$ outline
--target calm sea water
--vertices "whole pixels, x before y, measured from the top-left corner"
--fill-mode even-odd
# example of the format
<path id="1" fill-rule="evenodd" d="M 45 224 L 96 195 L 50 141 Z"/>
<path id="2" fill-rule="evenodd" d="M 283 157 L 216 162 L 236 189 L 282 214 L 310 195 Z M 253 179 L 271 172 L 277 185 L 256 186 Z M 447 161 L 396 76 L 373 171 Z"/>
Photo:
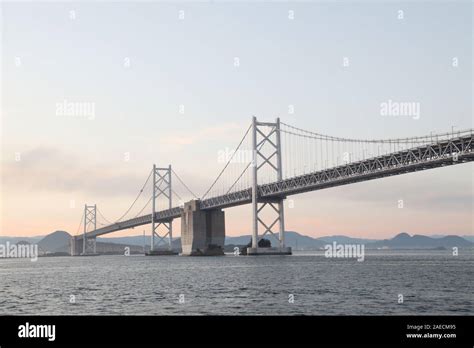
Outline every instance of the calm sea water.
<path id="1" fill-rule="evenodd" d="M 0 259 L 0 314 L 27 315 L 206 315 L 210 314 L 225 315 L 300 315 L 350 315 L 429 314 L 474 315 L 474 255 L 465 251 L 455 258 L 449 251 L 422 251 L 402 252 L 374 251 L 366 253 L 363 263 L 352 259 L 327 259 L 321 252 L 297 254 L 293 256 L 264 256 L 252 257 L 228 255 L 224 257 L 172 257 L 116 256 L 39 258 L 37 262 L 15 259 Z M 398 304 L 399 294 L 403 295 L 404 303 Z M 290 294 L 294 295 L 294 303 L 289 303 Z M 76 303 L 70 303 L 73 295 Z"/>

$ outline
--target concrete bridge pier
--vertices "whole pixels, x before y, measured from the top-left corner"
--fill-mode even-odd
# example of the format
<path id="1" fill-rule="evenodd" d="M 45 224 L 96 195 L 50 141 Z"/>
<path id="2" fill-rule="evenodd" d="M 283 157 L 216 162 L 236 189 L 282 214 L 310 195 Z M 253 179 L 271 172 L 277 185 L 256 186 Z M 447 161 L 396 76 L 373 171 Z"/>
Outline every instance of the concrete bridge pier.
<path id="1" fill-rule="evenodd" d="M 225 212 L 219 209 L 211 210 L 201 210 L 199 204 L 199 200 L 193 200 L 184 204 L 183 212 L 181 215 L 181 233 L 182 251 L 181 255 L 192 256 L 215 256 L 224 255 L 225 229 Z"/>
<path id="2" fill-rule="evenodd" d="M 78 236 L 72 236 L 70 240 L 70 252 L 71 256 L 78 256 L 81 254 L 83 246 L 83 244 L 82 240 L 79 239 Z"/>
<path id="3" fill-rule="evenodd" d="M 97 245 L 96 238 L 86 238 L 85 240 L 83 236 L 73 236 L 70 240 L 70 252 L 71 256 L 90 256 L 97 255 Z"/>

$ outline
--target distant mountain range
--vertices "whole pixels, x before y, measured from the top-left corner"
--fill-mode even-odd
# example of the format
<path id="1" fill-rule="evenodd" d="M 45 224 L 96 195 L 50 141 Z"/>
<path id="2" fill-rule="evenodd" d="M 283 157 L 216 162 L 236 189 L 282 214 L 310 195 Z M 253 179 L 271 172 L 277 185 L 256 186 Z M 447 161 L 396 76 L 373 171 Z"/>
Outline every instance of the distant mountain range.
<path id="1" fill-rule="evenodd" d="M 38 244 L 39 256 L 48 255 L 65 255 L 70 253 L 70 242 L 71 236 L 68 232 L 62 231 L 56 231 L 43 237 L 39 236 L 33 237 L 0 237 L 0 244 L 4 244 L 8 242 L 12 244 Z M 142 253 L 144 246 L 130 243 L 124 243 L 122 244 L 116 241 L 110 241 L 106 238 L 98 238 L 97 245 L 97 252 L 104 254 L 124 254 L 125 248 L 129 246 L 131 254 Z"/>
<path id="2" fill-rule="evenodd" d="M 325 245 L 333 243 L 334 241 L 338 243 L 357 244 L 368 244 L 377 240 L 355 238 L 339 235 L 316 238 L 303 235 L 293 231 L 286 231 L 285 236 L 285 245 L 291 247 L 296 250 L 315 250 L 324 248 Z M 247 245 L 251 240 L 251 235 L 243 235 L 245 236 L 234 237 L 230 236 L 226 237 L 225 244 L 228 245 Z M 267 238 L 273 242 L 272 238 L 269 235 Z"/>
<path id="3" fill-rule="evenodd" d="M 303 235 L 293 231 L 287 231 L 285 234 L 285 244 L 291 247 L 295 250 L 316 250 L 323 249 L 326 245 L 335 242 L 339 244 L 364 244 L 367 249 L 423 249 L 446 248 L 456 247 L 463 248 L 474 248 L 474 242 L 470 240 L 473 236 L 462 237 L 454 235 L 437 235 L 433 236 L 415 235 L 411 236 L 406 233 L 401 233 L 390 239 L 379 240 L 356 238 L 340 235 L 328 236 L 316 238 Z M 33 237 L 0 237 L 0 243 L 5 243 L 8 241 L 11 243 L 37 243 L 41 253 L 65 253 L 69 252 L 69 246 L 70 234 L 64 231 L 56 231 L 43 237 L 39 236 Z M 113 252 L 122 253 L 125 247 L 130 246 L 131 252 L 142 252 L 145 244 L 145 249 L 149 249 L 150 241 L 149 235 L 144 238 L 141 234 L 140 236 L 97 238 L 97 249 L 104 252 L 115 253 Z M 232 250 L 232 246 L 243 246 L 248 244 L 251 240 L 251 235 L 236 236 L 227 236 L 225 242 L 227 249 Z M 181 249 L 181 239 L 176 237 L 173 241 L 173 247 L 177 250 Z M 274 243 L 272 239 L 269 235 L 268 238 Z"/>
<path id="4" fill-rule="evenodd" d="M 335 242 L 339 244 L 364 244 L 367 249 L 380 249 L 384 248 L 393 249 L 421 249 L 448 248 L 456 246 L 460 248 L 465 248 L 474 247 L 474 243 L 462 237 L 453 235 L 432 237 L 420 235 L 411 236 L 406 233 L 401 233 L 390 239 L 379 240 L 356 238 L 340 235 L 328 236 L 316 238 L 305 236 L 293 231 L 287 231 L 285 234 L 285 244 L 291 247 L 295 250 L 308 250 L 323 249 L 328 244 Z M 226 244 L 241 245 L 247 244 L 251 239 L 250 235 L 236 237 L 226 237 Z"/>
<path id="5" fill-rule="evenodd" d="M 404 249 L 427 248 L 447 248 L 456 247 L 463 248 L 472 247 L 474 243 L 471 242 L 461 237 L 453 235 L 436 238 L 420 235 L 411 236 L 406 233 L 401 233 L 393 238 L 375 242 L 371 244 L 377 248 Z"/>
<path id="6" fill-rule="evenodd" d="M 462 238 L 474 243 L 474 235 L 463 235 L 459 237 L 463 237 Z M 429 237 L 436 238 L 441 238 L 449 236 L 450 235 L 429 235 Z"/>

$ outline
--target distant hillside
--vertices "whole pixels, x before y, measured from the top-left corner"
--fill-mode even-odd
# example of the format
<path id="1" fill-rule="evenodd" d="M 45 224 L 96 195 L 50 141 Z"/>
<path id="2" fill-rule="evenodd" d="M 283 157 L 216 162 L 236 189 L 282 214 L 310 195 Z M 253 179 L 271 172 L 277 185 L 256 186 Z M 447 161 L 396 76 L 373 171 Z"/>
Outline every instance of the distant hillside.
<path id="1" fill-rule="evenodd" d="M 334 242 L 342 244 L 365 244 L 372 243 L 377 241 L 379 240 L 371 239 L 354 238 L 341 235 L 336 235 L 332 236 L 324 236 L 317 239 L 323 241 L 327 244 L 331 244 Z"/>
<path id="2" fill-rule="evenodd" d="M 461 248 L 470 248 L 474 247 L 474 243 L 461 237 L 453 235 L 449 236 L 438 235 L 434 236 L 415 235 L 411 236 L 406 233 L 400 233 L 391 239 L 379 240 L 356 238 L 349 237 L 342 235 L 327 236 L 316 238 L 303 235 L 293 231 L 287 231 L 285 234 L 285 244 L 291 247 L 295 250 L 314 250 L 323 249 L 325 245 L 335 242 L 341 244 L 364 244 L 367 249 L 387 248 L 392 249 L 430 249 L 443 247 L 450 248 L 455 246 Z M 6 243 L 7 241 L 13 244 L 23 241 L 30 243 L 38 243 L 41 253 L 69 253 L 70 234 L 64 231 L 56 231 L 44 237 L 0 237 L 0 243 Z M 138 252 L 143 251 L 143 246 L 145 241 L 145 249 L 148 250 L 150 246 L 150 236 L 136 235 L 138 236 L 116 237 L 101 237 L 97 238 L 97 250 L 109 253 L 119 253 L 123 252 L 124 247 L 129 246 L 132 252 Z M 229 246 L 229 250 L 233 250 L 232 246 L 240 246 L 247 245 L 251 239 L 251 234 L 240 236 L 227 236 L 225 240 L 225 245 Z M 173 249 L 177 250 L 181 250 L 181 238 L 173 238 Z M 267 237 L 275 247 L 277 241 L 267 234 Z"/>
<path id="3" fill-rule="evenodd" d="M 44 236 L 26 237 L 20 237 L 0 236 L 0 244 L 4 244 L 7 242 L 9 242 L 11 244 L 15 244 L 21 241 L 25 241 L 30 243 L 31 244 L 37 243 L 39 241 L 43 238 L 44 238 Z"/>
<path id="4" fill-rule="evenodd" d="M 392 239 L 380 240 L 357 238 L 348 237 L 342 235 L 328 236 L 316 238 L 305 236 L 293 231 L 287 231 L 285 234 L 285 244 L 297 250 L 315 250 L 324 248 L 325 245 L 335 242 L 341 244 L 364 244 L 369 249 L 381 248 L 402 249 L 409 249 L 424 248 L 429 249 L 443 247 L 447 248 L 456 246 L 460 248 L 465 248 L 474 247 L 473 243 L 461 237 L 453 235 L 435 238 L 419 235 L 410 236 L 406 233 L 401 233 Z M 226 245 L 246 245 L 251 239 L 250 235 L 235 237 L 226 237 Z M 274 246 L 275 240 L 269 237 Z"/>
<path id="5" fill-rule="evenodd" d="M 251 238 L 251 235 L 244 235 L 240 236 L 226 236 L 225 239 L 225 244 L 228 245 L 232 244 L 233 245 L 247 245 Z"/>
<path id="6" fill-rule="evenodd" d="M 474 243 L 474 235 L 464 235 L 462 236 L 461 237 L 469 241 Z"/>
<path id="7" fill-rule="evenodd" d="M 64 231 L 56 231 L 46 236 L 38 242 L 38 246 L 41 251 L 50 253 L 57 252 L 69 252 L 69 244 L 71 236 L 70 234 Z"/>
<path id="8" fill-rule="evenodd" d="M 143 236 L 144 235 L 137 235 L 137 236 L 115 237 L 98 237 L 97 240 L 101 242 L 111 243 L 126 244 L 132 245 L 143 246 L 144 242 L 146 244 L 150 244 L 150 237 L 149 235 L 145 236 L 145 240 Z"/>
<path id="9" fill-rule="evenodd" d="M 285 245 L 294 248 L 292 249 L 304 250 L 308 250 L 319 249 L 324 248 L 325 245 L 329 243 L 319 238 L 314 238 L 297 233 L 297 232 L 290 231 L 285 233 Z M 272 239 L 272 245 L 274 242 Z"/>
<path id="10" fill-rule="evenodd" d="M 285 236 L 285 245 L 291 247 L 295 249 L 304 250 L 310 250 L 323 248 L 328 242 L 318 239 L 303 235 L 293 231 L 286 231 Z M 227 245 L 247 245 L 251 240 L 251 235 L 245 235 L 243 236 L 234 237 L 230 236 L 226 236 L 225 243 Z M 272 245 L 276 246 L 276 239 L 270 236 L 272 235 L 267 235 L 267 239 L 271 241 Z"/>
<path id="11" fill-rule="evenodd" d="M 143 238 L 143 235 L 139 236 L 115 237 L 104 238 L 102 237 L 97 237 L 97 241 L 103 243 L 117 244 L 133 246 L 138 246 L 143 247 L 144 243 L 147 249 L 149 248 L 151 243 L 151 237 L 148 235 Z M 172 241 L 173 248 L 177 250 L 181 250 L 181 240 L 178 236 L 178 238 L 173 238 L 173 243 Z"/>
<path id="12" fill-rule="evenodd" d="M 296 232 L 290 231 L 285 232 L 285 244 L 290 247 L 309 250 L 322 248 L 328 243 L 311 237 L 302 235 Z M 143 246 L 144 242 L 143 236 L 131 236 L 129 237 L 120 237 L 102 238 L 98 238 L 99 242 L 116 243 L 132 245 Z M 236 237 L 230 236 L 226 236 L 225 241 L 225 245 L 247 245 L 251 240 L 251 235 L 245 235 Z M 177 249 L 181 249 L 181 240 L 179 237 L 173 239 L 173 247 Z M 145 244 L 150 245 L 150 236 L 145 236 Z M 266 237 L 273 243 L 276 241 L 270 236 Z"/>
<path id="13" fill-rule="evenodd" d="M 462 235 L 459 237 L 461 237 L 469 241 L 474 243 L 474 235 Z M 429 237 L 436 238 L 442 238 L 447 236 L 449 235 L 438 234 L 436 235 L 429 235 Z"/>
<path id="14" fill-rule="evenodd" d="M 334 242 L 342 244 L 364 244 L 368 249 L 383 248 L 407 249 L 414 248 L 427 248 L 448 247 L 457 246 L 462 248 L 474 246 L 472 243 L 458 236 L 438 236 L 436 238 L 418 235 L 411 236 L 405 233 L 400 234 L 391 239 L 381 240 L 354 238 L 341 235 L 327 236 L 316 238 L 303 235 L 293 231 L 286 231 L 285 236 L 285 244 L 296 250 L 315 250 L 322 249 L 326 245 Z M 132 236 L 128 237 L 97 238 L 99 242 L 116 243 L 131 245 L 143 246 L 143 236 Z M 251 239 L 251 234 L 240 236 L 226 236 L 225 245 L 238 246 L 247 245 Z M 173 240 L 173 247 L 177 249 L 181 249 L 181 241 L 179 237 Z M 149 247 L 150 241 L 150 236 L 145 236 L 145 244 Z M 268 239 L 275 245 L 275 240 L 268 235 Z"/>
<path id="15" fill-rule="evenodd" d="M 464 248 L 467 247 L 472 247 L 474 243 L 470 242 L 465 239 L 458 236 L 447 236 L 438 238 L 434 238 L 426 236 L 420 235 L 415 235 L 411 236 L 406 233 L 401 233 L 393 238 L 375 242 L 370 244 L 371 247 L 382 248 L 384 247 L 394 249 L 428 248 L 432 248 L 447 247 L 445 248 L 456 247 Z"/>
<path id="16" fill-rule="evenodd" d="M 64 231 L 56 231 L 46 236 L 37 243 L 40 250 L 40 254 L 65 253 L 70 254 L 70 243 L 71 235 Z M 135 245 L 130 243 L 111 243 L 107 241 L 107 238 L 98 238 L 96 248 L 98 253 L 103 254 L 124 254 L 126 247 L 129 247 L 132 254 L 143 253 L 143 244 L 139 245 Z M 134 237 L 125 237 L 125 239 L 132 238 Z M 143 236 L 141 236 L 141 241 L 143 241 Z M 124 238 L 115 238 L 119 240 Z"/>

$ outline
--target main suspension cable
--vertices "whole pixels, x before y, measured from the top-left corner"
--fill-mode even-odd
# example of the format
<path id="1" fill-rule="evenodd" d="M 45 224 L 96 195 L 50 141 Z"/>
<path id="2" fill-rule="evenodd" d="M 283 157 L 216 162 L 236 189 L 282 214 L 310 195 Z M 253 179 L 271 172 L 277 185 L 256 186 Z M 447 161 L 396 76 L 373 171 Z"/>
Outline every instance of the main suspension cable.
<path id="1" fill-rule="evenodd" d="M 134 217 L 135 218 L 139 216 L 145 209 L 150 203 L 153 197 L 153 194 L 152 194 L 147 202 L 143 207 Z"/>
<path id="2" fill-rule="evenodd" d="M 108 220 L 99 209 L 100 208 L 96 208 L 96 209 L 99 214 L 104 220 L 106 222 L 110 224 L 114 224 Z"/>
<path id="3" fill-rule="evenodd" d="M 81 227 L 84 220 L 84 214 L 81 214 L 81 220 L 77 230 L 76 235 L 78 235 Z"/>
<path id="4" fill-rule="evenodd" d="M 198 199 L 198 198 L 188 187 L 175 171 L 172 169 L 171 169 L 172 171 L 180 182 L 194 198 Z"/>
<path id="5" fill-rule="evenodd" d="M 128 214 L 138 200 L 150 178 L 153 172 L 153 170 L 151 170 L 144 184 L 140 190 L 138 194 L 135 199 L 131 205 L 120 218 L 117 219 L 114 223 L 120 222 L 124 216 L 125 217 Z"/>
<path id="6" fill-rule="evenodd" d="M 203 200 L 214 186 L 222 175 L 223 174 L 225 170 L 231 162 L 234 156 L 235 155 L 245 139 L 250 130 L 252 126 L 253 125 L 250 125 L 244 135 L 237 147 L 235 151 L 233 153 L 231 157 L 226 164 L 217 177 L 214 181 L 209 188 L 202 197 L 201 199 Z"/>
<path id="7" fill-rule="evenodd" d="M 310 137 L 323 140 L 330 140 L 350 142 L 358 142 L 362 141 L 372 143 L 414 143 L 423 144 L 428 141 L 432 141 L 433 137 L 447 137 L 466 133 L 472 133 L 472 129 L 461 130 L 456 132 L 451 132 L 435 134 L 432 134 L 424 136 L 401 138 L 368 140 L 360 139 L 345 138 L 330 136 L 306 130 L 287 124 L 283 122 L 279 122 L 283 125 L 296 131 L 302 132 L 311 135 Z M 309 136 L 304 134 L 300 134 L 287 130 L 281 129 L 281 131 L 286 133 L 303 137 L 307 137 Z"/>

